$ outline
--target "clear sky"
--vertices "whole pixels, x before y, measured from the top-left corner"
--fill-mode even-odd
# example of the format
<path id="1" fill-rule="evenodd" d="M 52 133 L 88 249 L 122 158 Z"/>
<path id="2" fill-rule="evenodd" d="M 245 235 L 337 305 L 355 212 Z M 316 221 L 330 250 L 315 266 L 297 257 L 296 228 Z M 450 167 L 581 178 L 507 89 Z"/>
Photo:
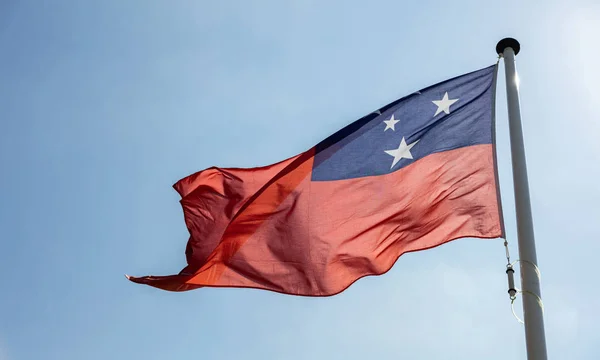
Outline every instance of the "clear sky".
<path id="1" fill-rule="evenodd" d="M 521 79 L 522 112 L 545 309 L 548 350 L 552 359 L 600 359 L 598 255 L 600 251 L 600 111 L 600 66 L 600 6 L 595 0 L 551 1 L 299 1 L 31 1 L 1 0 L 0 5 L 0 360 L 201 359 L 525 359 L 523 327 L 511 315 L 506 283 L 504 251 L 501 240 L 459 240 L 438 248 L 403 256 L 387 275 L 362 279 L 345 292 L 332 298 L 303 298 L 245 289 L 202 289 L 184 293 L 171 293 L 128 282 L 123 275 L 176 274 L 185 264 L 187 233 L 177 195 L 170 185 L 184 176 L 212 165 L 244 167 L 266 165 L 300 153 L 348 123 L 389 102 L 433 83 L 495 63 L 495 43 L 506 35 L 516 37 L 523 47 L 516 61 Z M 508 239 L 513 258 L 518 259 L 503 71 L 501 66 L 497 100 L 499 168 Z"/>

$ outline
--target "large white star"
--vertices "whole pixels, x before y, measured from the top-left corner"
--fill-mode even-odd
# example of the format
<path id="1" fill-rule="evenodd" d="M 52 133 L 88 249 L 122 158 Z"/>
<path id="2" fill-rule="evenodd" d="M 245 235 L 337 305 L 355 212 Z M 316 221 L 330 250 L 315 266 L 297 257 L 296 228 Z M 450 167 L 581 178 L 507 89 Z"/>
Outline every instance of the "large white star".
<path id="1" fill-rule="evenodd" d="M 385 150 L 386 154 L 393 156 L 394 158 L 392 165 L 390 168 L 391 169 L 403 158 L 410 159 L 414 159 L 410 151 L 411 149 L 419 140 L 416 141 L 409 145 L 407 144 L 404 137 L 403 137 L 399 146 L 398 149 L 390 150 Z"/>
<path id="2" fill-rule="evenodd" d="M 386 130 L 391 129 L 394 131 L 395 131 L 395 124 L 399 122 L 399 120 L 397 120 L 394 118 L 394 114 L 392 114 L 390 119 L 389 120 L 385 120 L 383 121 L 386 125 L 384 131 L 388 131 Z"/>
<path id="3" fill-rule="evenodd" d="M 438 107 L 434 115 L 434 117 L 436 116 L 443 111 L 446 115 L 450 113 L 450 106 L 460 99 L 449 99 L 447 91 L 444 95 L 443 99 L 434 101 L 431 101 Z"/>

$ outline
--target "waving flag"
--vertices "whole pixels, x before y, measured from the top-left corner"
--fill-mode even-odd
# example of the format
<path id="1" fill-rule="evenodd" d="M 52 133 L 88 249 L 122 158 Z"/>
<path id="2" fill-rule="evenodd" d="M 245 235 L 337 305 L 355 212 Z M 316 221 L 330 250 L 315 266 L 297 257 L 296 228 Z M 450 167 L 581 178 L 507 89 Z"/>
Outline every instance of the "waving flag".
<path id="1" fill-rule="evenodd" d="M 494 65 L 429 87 L 398 100 L 352 123 L 304 153 L 270 166 L 255 168 L 210 168 L 186 177 L 173 185 L 180 195 L 186 223 L 191 235 L 186 248 L 187 265 L 178 275 L 164 276 L 128 277 L 132 281 L 171 291 L 182 291 L 205 287 L 242 287 L 263 289 L 289 294 L 312 296 L 334 295 L 344 290 L 361 277 L 382 274 L 388 271 L 402 254 L 435 247 L 455 239 L 466 237 L 495 238 L 503 236 L 494 151 L 494 104 L 496 69 Z"/>

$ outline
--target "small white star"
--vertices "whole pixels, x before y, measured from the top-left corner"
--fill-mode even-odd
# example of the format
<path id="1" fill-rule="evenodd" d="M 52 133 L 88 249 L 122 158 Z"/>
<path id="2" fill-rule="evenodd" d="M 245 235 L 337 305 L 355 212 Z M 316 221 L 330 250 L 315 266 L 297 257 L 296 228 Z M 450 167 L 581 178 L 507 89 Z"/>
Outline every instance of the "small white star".
<path id="1" fill-rule="evenodd" d="M 391 169 L 403 158 L 410 159 L 414 159 L 410 151 L 414 145 L 416 145 L 419 140 L 416 141 L 409 145 L 407 145 L 404 136 L 398 148 L 399 149 L 389 150 L 384 151 L 389 155 L 393 156 L 394 158 L 392 165 L 390 168 Z"/>
<path id="2" fill-rule="evenodd" d="M 435 101 L 431 101 L 438 107 L 434 115 L 434 117 L 436 116 L 443 111 L 446 115 L 450 113 L 450 106 L 460 99 L 449 99 L 447 91 L 444 95 L 443 99 Z"/>
<path id="3" fill-rule="evenodd" d="M 394 118 L 394 114 L 392 114 L 390 119 L 389 120 L 385 120 L 383 121 L 386 125 L 384 131 L 388 131 L 386 130 L 391 129 L 394 131 L 395 131 L 395 124 L 399 122 L 401 120 L 397 120 Z"/>

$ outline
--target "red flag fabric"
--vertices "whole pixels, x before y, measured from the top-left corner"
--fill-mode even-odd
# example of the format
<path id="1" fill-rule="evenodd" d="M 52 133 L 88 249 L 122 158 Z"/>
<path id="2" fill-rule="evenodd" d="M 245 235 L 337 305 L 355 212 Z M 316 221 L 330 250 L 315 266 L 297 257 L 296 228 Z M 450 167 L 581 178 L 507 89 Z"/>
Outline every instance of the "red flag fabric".
<path id="1" fill-rule="evenodd" d="M 348 126 L 308 151 L 274 165 L 246 169 L 213 167 L 184 178 L 173 186 L 180 195 L 186 224 L 190 234 L 186 251 L 187 265 L 178 275 L 162 276 L 128 277 L 131 281 L 171 291 L 184 291 L 204 287 L 242 287 L 269 290 L 287 294 L 310 296 L 328 296 L 340 293 L 361 277 L 382 274 L 388 271 L 403 253 L 432 248 L 461 237 L 494 238 L 504 236 L 497 182 L 493 138 L 493 102 L 496 68 L 492 66 L 432 86 L 390 104 Z"/>

